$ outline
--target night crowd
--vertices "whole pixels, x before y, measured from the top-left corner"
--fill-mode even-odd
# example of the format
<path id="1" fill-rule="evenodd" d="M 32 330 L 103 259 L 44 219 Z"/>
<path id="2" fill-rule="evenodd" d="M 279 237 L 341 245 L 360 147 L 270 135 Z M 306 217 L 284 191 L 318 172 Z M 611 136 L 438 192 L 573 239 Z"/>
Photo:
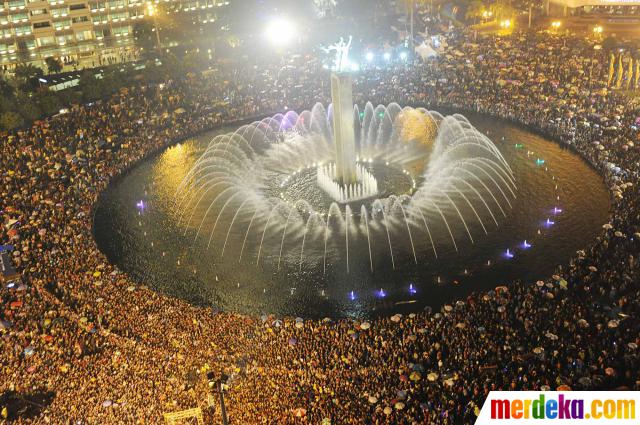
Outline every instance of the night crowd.
<path id="1" fill-rule="evenodd" d="M 369 327 L 355 320 L 304 321 L 302 326 L 285 317 L 283 323 L 193 306 L 141 286 L 108 263 L 91 235 L 94 203 L 112 178 L 157 150 L 216 126 L 289 109 L 309 109 L 316 102 L 329 103 L 329 78 L 320 61 L 309 55 L 293 59 L 285 69 L 281 64 L 245 64 L 153 85 L 133 86 L 106 100 L 73 108 L 67 113 L 38 122 L 29 128 L 3 136 L 0 146 L 0 244 L 14 246 L 10 254 L 21 275 L 19 284 L 0 287 L 0 409 L 14 423 L 161 424 L 163 413 L 198 407 L 220 424 L 220 407 L 209 408 L 207 374 L 230 376 L 225 403 L 231 424 L 363 424 L 434 424 L 472 423 L 490 390 L 595 389 L 640 389 L 638 350 L 640 339 L 640 211 L 638 187 L 640 110 L 631 97 L 607 89 L 608 56 L 585 39 L 561 39 L 549 34 L 518 34 L 500 39 L 461 32 L 449 34 L 447 47 L 438 58 L 360 71 L 354 86 L 354 101 L 449 108 L 485 113 L 529 126 L 574 149 L 600 171 L 612 193 L 611 221 L 599 237 L 544 282 L 517 282 L 486 293 L 475 293 L 439 311 L 372 319 Z"/>

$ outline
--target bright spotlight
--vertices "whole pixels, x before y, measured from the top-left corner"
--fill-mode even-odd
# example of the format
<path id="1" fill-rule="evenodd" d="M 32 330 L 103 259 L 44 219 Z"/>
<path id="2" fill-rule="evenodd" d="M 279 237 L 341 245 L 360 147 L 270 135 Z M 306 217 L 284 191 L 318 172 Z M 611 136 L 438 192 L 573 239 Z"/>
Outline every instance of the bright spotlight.
<path id="1" fill-rule="evenodd" d="M 294 24 L 288 20 L 283 18 L 276 18 L 267 25 L 265 35 L 268 40 L 275 45 L 280 46 L 288 45 L 294 38 L 296 31 Z"/>
<path id="2" fill-rule="evenodd" d="M 353 72 L 357 72 L 361 69 L 360 68 L 359 64 L 354 62 L 350 62 L 349 66 L 351 71 Z"/>
<path id="3" fill-rule="evenodd" d="M 389 61 L 391 58 L 391 54 L 389 52 L 385 52 L 383 56 L 383 58 L 387 61 Z"/>
<path id="4" fill-rule="evenodd" d="M 367 52 L 365 56 L 366 60 L 369 62 L 373 61 L 374 57 L 374 54 L 371 52 Z"/>
<path id="5" fill-rule="evenodd" d="M 403 51 L 400 54 L 400 59 L 404 61 L 406 60 L 408 56 L 407 52 Z"/>

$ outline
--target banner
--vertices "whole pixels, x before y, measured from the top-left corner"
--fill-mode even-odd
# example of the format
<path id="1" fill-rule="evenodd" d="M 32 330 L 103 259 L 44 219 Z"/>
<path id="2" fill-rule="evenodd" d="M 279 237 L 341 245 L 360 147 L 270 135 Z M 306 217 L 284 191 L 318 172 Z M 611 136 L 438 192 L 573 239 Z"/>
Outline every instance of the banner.
<path id="1" fill-rule="evenodd" d="M 630 391 L 491 391 L 482 408 L 475 425 L 522 425 L 545 424 L 560 424 L 577 423 L 586 425 L 595 424 L 604 425 L 608 424 L 623 425 L 638 424 L 637 415 L 637 409 L 640 404 L 640 392 Z"/>

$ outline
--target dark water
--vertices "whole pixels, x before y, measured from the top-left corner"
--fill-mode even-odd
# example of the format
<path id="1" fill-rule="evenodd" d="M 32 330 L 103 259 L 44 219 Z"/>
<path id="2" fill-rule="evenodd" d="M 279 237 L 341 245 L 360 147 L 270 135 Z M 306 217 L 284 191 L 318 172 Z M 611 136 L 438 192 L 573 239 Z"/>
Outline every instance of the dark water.
<path id="1" fill-rule="evenodd" d="M 300 242 L 284 249 L 280 272 L 277 267 L 278 257 L 270 253 L 264 253 L 256 267 L 258 240 L 250 239 L 240 261 L 236 242 L 243 237 L 240 230 L 230 232 L 228 252 L 221 259 L 219 246 L 208 250 L 206 240 L 194 242 L 193 233 L 178 226 L 174 198 L 176 188 L 213 135 L 235 130 L 229 127 L 182 143 L 141 164 L 113 184 L 100 200 L 95 216 L 94 231 L 98 244 L 109 259 L 142 283 L 167 294 L 225 310 L 256 314 L 269 313 L 310 317 L 362 316 L 422 310 L 425 306 L 435 307 L 462 298 L 471 291 L 487 289 L 517 280 L 533 281 L 550 276 L 557 265 L 566 263 L 576 250 L 584 248 L 597 236 L 608 217 L 609 203 L 607 192 L 600 177 L 578 156 L 539 136 L 498 120 L 467 114 L 471 122 L 494 141 L 513 170 L 518 186 L 517 199 L 498 229 L 487 226 L 489 235 L 476 233 L 475 243 L 460 241 L 458 254 L 450 247 L 439 247 L 436 260 L 424 233 L 413 232 L 417 265 L 405 234 L 390 234 L 395 266 L 391 263 L 388 240 L 379 234 L 371 239 L 372 273 L 366 241 L 353 242 L 349 249 L 349 273 L 346 269 L 346 253 L 340 240 L 330 240 L 325 269 L 322 252 L 317 245 L 310 242 L 301 265 Z M 507 247 L 515 256 L 510 259 L 505 255 Z M 522 248 L 525 239 L 533 246 L 527 249 Z M 556 223 L 550 226 L 544 224 L 548 217 Z M 554 214 L 554 207 L 562 208 L 562 213 Z M 136 205 L 144 201 L 144 209 Z"/>

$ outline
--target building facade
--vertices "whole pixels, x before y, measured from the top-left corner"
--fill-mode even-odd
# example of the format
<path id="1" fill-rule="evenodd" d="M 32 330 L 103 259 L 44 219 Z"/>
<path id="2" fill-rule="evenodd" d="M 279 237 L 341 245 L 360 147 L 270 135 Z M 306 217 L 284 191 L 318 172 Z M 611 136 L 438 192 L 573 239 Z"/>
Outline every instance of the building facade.
<path id="1" fill-rule="evenodd" d="M 134 43 L 133 29 L 136 22 L 145 18 L 151 8 L 157 10 L 164 14 L 179 13 L 192 13 L 195 21 L 203 23 L 212 22 L 216 19 L 216 8 L 228 4 L 228 0 L 155 0 L 152 5 L 145 0 L 0 0 L 0 66 L 4 70 L 9 70 L 19 63 L 33 63 L 44 68 L 44 60 L 49 57 L 60 59 L 66 66 L 81 68 L 135 59 L 138 53 Z"/>

